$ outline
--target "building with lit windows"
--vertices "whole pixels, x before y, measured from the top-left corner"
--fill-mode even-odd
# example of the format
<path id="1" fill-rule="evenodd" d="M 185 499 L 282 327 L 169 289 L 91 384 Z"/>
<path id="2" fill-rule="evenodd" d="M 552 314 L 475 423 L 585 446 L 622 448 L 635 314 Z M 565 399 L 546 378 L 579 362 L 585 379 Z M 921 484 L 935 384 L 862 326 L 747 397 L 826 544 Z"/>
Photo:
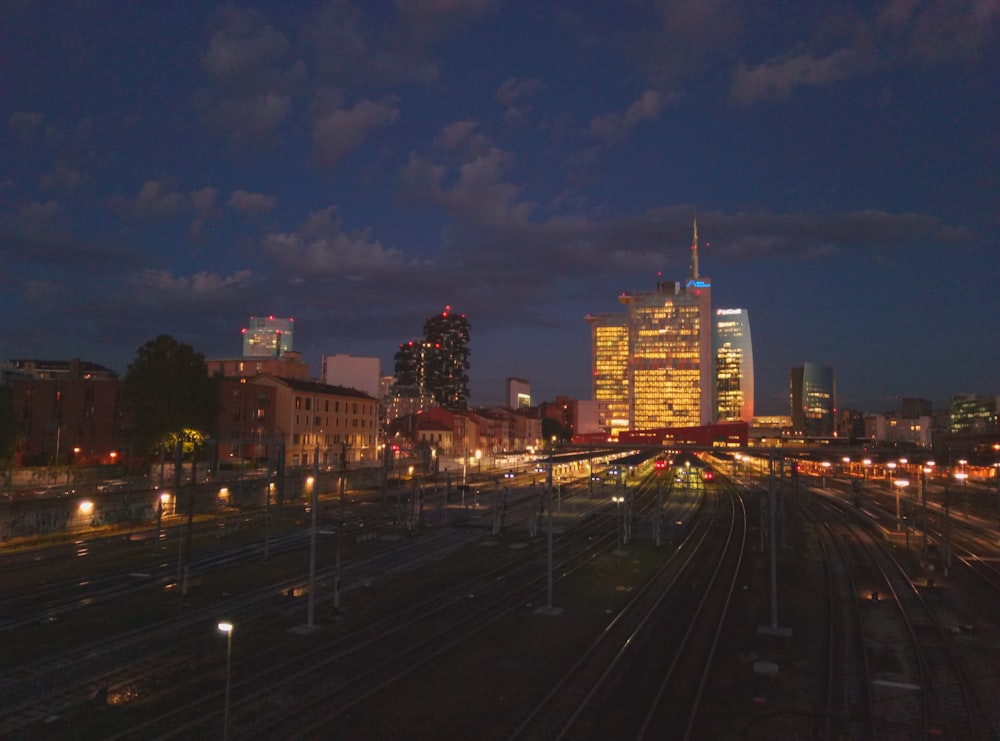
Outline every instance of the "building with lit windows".
<path id="1" fill-rule="evenodd" d="M 714 365 L 712 358 L 711 282 L 699 274 L 697 225 L 695 221 L 688 280 L 681 282 L 659 281 L 655 292 L 622 294 L 619 301 L 627 307 L 624 317 L 613 315 L 587 316 L 592 326 L 594 369 L 594 400 L 607 404 L 612 423 L 606 428 L 613 433 L 617 429 L 641 430 L 706 425 L 712 422 L 714 407 Z M 627 400 L 623 408 L 619 401 L 623 398 Z"/>
<path id="2" fill-rule="evenodd" d="M 507 407 L 510 409 L 522 409 L 531 407 L 531 387 L 530 382 L 524 379 L 510 377 L 506 379 L 506 391 Z"/>
<path id="3" fill-rule="evenodd" d="M 635 430 L 705 425 L 710 424 L 713 416 L 714 366 L 711 353 L 712 342 L 711 286 L 709 278 L 699 275 L 697 228 L 695 221 L 689 276 L 685 282 L 659 281 L 655 293 L 622 294 L 619 299 L 627 308 L 630 409 L 629 428 Z"/>
<path id="4" fill-rule="evenodd" d="M 810 437 L 835 435 L 836 403 L 836 394 L 834 372 L 831 366 L 807 362 L 801 367 L 792 369 L 790 375 L 790 401 L 793 432 Z"/>
<path id="5" fill-rule="evenodd" d="M 249 326 L 242 329 L 243 341 L 243 357 L 277 357 L 293 350 L 293 336 L 294 318 L 259 317 L 251 316 L 249 322 Z"/>
<path id="6" fill-rule="evenodd" d="M 337 465 L 343 449 L 349 462 L 377 460 L 378 400 L 358 390 L 311 381 L 275 377 L 266 375 L 252 379 L 251 384 L 273 388 L 273 422 L 276 432 L 284 446 L 286 466 Z"/>
<path id="7" fill-rule="evenodd" d="M 739 308 L 723 309 L 715 309 L 713 333 L 713 351 L 715 379 L 715 421 L 721 422 L 742 420 L 749 422 L 754 415 L 754 377 L 753 356 L 748 311 Z"/>
<path id="8" fill-rule="evenodd" d="M 416 388 L 420 395 L 426 394 L 432 397 L 435 403 L 450 410 L 462 410 L 468 407 L 468 385 L 470 326 L 465 314 L 453 314 L 448 305 L 445 311 L 426 320 L 423 339 L 401 344 L 394 357 L 394 371 L 397 385 Z"/>
<path id="9" fill-rule="evenodd" d="M 949 411 L 949 433 L 973 433 L 996 432 L 998 428 L 998 410 L 1000 410 L 1000 397 L 988 395 L 966 394 L 959 394 L 951 396 Z"/>
<path id="10" fill-rule="evenodd" d="M 592 356 L 593 398 L 598 404 L 598 427 L 614 434 L 618 431 L 628 429 L 629 421 L 629 395 L 628 332 L 627 319 L 624 314 L 586 315 L 586 321 L 591 325 L 592 343 Z"/>
<path id="11" fill-rule="evenodd" d="M 206 366 L 210 376 L 218 376 L 232 378 L 250 378 L 261 375 L 271 375 L 276 377 L 308 380 L 310 376 L 310 366 L 302 361 L 301 352 L 289 351 L 279 357 L 261 356 L 254 357 L 222 358 L 206 359 Z"/>

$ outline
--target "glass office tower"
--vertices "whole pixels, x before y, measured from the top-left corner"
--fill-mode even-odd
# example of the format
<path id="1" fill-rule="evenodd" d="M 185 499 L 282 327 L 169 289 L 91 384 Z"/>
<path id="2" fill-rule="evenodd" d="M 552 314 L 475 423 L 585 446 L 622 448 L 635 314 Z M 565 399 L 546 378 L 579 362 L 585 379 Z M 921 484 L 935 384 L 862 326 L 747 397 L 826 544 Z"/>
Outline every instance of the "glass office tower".
<path id="1" fill-rule="evenodd" d="M 614 434 L 616 430 L 627 429 L 629 424 L 628 330 L 625 314 L 588 315 L 585 320 L 591 325 L 592 341 L 592 361 L 593 399 L 598 402 L 598 425 Z"/>
<path id="2" fill-rule="evenodd" d="M 250 316 L 249 327 L 242 329 L 243 339 L 243 357 L 277 357 L 293 350 L 293 334 L 294 318 L 258 317 Z"/>
<path id="3" fill-rule="evenodd" d="M 715 420 L 719 422 L 736 421 L 750 421 L 754 413 L 754 376 L 753 355 L 748 310 L 736 308 L 732 309 L 716 309 L 714 316 L 713 351 L 715 378 Z"/>
<path id="4" fill-rule="evenodd" d="M 811 437 L 822 436 L 831 436 L 835 434 L 836 396 L 834 373 L 831 366 L 806 362 L 803 367 L 791 369 L 791 411 L 793 431 Z"/>

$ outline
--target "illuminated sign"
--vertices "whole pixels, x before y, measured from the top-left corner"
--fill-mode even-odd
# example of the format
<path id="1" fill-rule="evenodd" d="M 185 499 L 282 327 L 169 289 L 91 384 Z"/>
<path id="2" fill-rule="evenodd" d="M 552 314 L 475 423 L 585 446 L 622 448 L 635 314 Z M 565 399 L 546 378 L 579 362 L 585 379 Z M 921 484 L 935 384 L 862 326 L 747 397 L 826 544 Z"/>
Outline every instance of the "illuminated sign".
<path id="1" fill-rule="evenodd" d="M 742 314 L 742 309 L 717 309 L 716 314 L 720 316 L 727 315 L 738 315 Z"/>

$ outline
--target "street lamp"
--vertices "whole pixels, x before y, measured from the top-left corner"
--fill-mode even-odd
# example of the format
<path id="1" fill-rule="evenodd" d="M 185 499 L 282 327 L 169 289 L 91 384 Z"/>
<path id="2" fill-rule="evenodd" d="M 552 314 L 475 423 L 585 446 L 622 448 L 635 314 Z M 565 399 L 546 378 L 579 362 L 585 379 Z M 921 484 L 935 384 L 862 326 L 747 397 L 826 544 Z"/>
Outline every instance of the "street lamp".
<path id="1" fill-rule="evenodd" d="M 998 534 L 1000 534 L 1000 462 L 993 464 L 996 468 L 997 493 L 998 499 Z M 1000 443 L 997 443 L 992 446 L 994 451 L 1000 453 Z"/>
<path id="2" fill-rule="evenodd" d="M 905 479 L 895 479 L 893 483 L 896 489 L 896 515 L 897 523 L 896 525 L 897 533 L 900 529 L 901 523 L 900 494 L 903 489 L 909 485 L 909 480 Z M 907 531 L 907 537 L 908 535 L 908 529 Z"/>
<path id="3" fill-rule="evenodd" d="M 617 549 L 621 551 L 621 529 L 620 525 L 621 515 L 621 505 L 624 501 L 624 496 L 613 496 L 612 501 L 616 503 L 616 525 L 617 545 Z"/>
<path id="4" fill-rule="evenodd" d="M 823 461 L 821 464 L 823 470 L 822 481 L 822 488 L 826 490 L 826 476 L 832 464 L 828 461 Z"/>
<path id="5" fill-rule="evenodd" d="M 895 470 L 897 466 L 896 462 L 891 461 L 886 464 L 887 474 L 887 484 L 890 491 L 892 487 L 893 478 Z"/>
<path id="6" fill-rule="evenodd" d="M 479 448 L 475 452 L 475 458 L 477 462 L 477 468 L 478 468 L 477 472 L 481 477 L 481 466 L 482 452 Z"/>
<path id="7" fill-rule="evenodd" d="M 229 732 L 229 713 L 230 697 L 231 675 L 231 659 L 232 637 L 234 626 L 232 622 L 221 622 L 217 624 L 219 631 L 226 634 L 227 638 L 227 651 L 226 674 L 225 696 L 224 705 L 224 717 L 223 740 L 227 741 Z"/>

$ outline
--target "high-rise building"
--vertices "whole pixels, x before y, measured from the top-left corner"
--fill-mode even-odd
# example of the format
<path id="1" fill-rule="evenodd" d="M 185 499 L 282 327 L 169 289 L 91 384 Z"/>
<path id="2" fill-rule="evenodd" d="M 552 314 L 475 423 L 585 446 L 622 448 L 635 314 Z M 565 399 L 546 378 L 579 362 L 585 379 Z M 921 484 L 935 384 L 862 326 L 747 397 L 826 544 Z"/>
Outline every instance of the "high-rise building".
<path id="1" fill-rule="evenodd" d="M 834 372 L 831 366 L 808 362 L 801 367 L 792 369 L 790 375 L 790 390 L 792 427 L 795 432 L 808 436 L 830 436 L 835 434 L 836 404 L 836 394 Z"/>
<path id="2" fill-rule="evenodd" d="M 712 423 L 713 405 L 713 389 L 711 290 L 710 279 L 699 275 L 697 225 L 695 221 L 689 275 L 686 283 L 659 281 L 656 292 L 641 294 L 623 294 L 619 300 L 627 306 L 629 346 L 630 430 L 706 425 Z"/>
<path id="3" fill-rule="evenodd" d="M 711 284 L 709 278 L 699 275 L 697 224 L 695 220 L 689 275 L 685 283 L 660 281 L 655 292 L 622 294 L 619 299 L 627 308 L 623 321 L 609 315 L 587 318 L 593 327 L 594 391 L 596 401 L 620 398 L 623 388 L 627 394 L 627 428 L 634 431 L 662 428 L 706 425 L 712 422 L 714 407 L 714 364 L 712 358 Z M 622 362 L 622 340 L 624 340 L 624 367 Z M 624 383 L 619 377 L 624 368 Z"/>
<path id="4" fill-rule="evenodd" d="M 951 397 L 949 410 L 949 433 L 975 433 L 996 432 L 998 428 L 998 411 L 1000 411 L 1000 397 L 974 394 L 956 394 Z"/>
<path id="5" fill-rule="evenodd" d="M 259 317 L 251 316 L 249 322 L 249 326 L 242 329 L 243 339 L 243 357 L 277 357 L 293 350 L 293 334 L 294 318 Z"/>
<path id="6" fill-rule="evenodd" d="M 752 346 L 748 313 L 745 309 L 720 309 L 715 310 L 713 338 L 713 354 L 715 366 L 715 420 L 720 422 L 741 420 L 749 422 L 753 418 L 754 406 L 754 374 Z"/>
<path id="7" fill-rule="evenodd" d="M 470 327 L 466 316 L 453 314 L 449 305 L 444 312 L 430 318 L 424 323 L 424 339 L 402 344 L 396 354 L 394 371 L 397 385 L 417 388 L 418 392 L 429 394 L 438 405 L 453 410 L 462 410 L 468 408 L 468 383 Z"/>
<path id="8" fill-rule="evenodd" d="M 623 314 L 588 315 L 584 318 L 591 325 L 592 339 L 592 356 L 593 398 L 597 405 L 599 427 L 612 432 L 629 428 L 629 395 L 628 330 L 627 317 Z"/>
<path id="9" fill-rule="evenodd" d="M 531 389 L 530 382 L 524 379 L 515 378 L 511 377 L 506 380 L 506 387 L 507 407 L 512 410 L 527 408 L 531 407 Z"/>
<path id="10" fill-rule="evenodd" d="M 424 339 L 429 345 L 426 379 L 428 391 L 443 408 L 454 410 L 462 410 L 468 408 L 468 383 L 470 328 L 468 321 L 464 314 L 453 314 L 449 305 L 444 312 L 428 319 L 424 326 Z"/>

